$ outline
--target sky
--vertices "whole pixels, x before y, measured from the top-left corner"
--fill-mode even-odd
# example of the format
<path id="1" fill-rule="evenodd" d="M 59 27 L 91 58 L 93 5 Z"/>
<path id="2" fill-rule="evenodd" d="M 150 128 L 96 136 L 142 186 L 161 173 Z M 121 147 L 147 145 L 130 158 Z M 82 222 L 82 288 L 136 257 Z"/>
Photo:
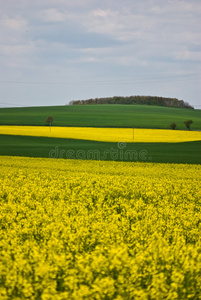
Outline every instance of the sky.
<path id="1" fill-rule="evenodd" d="M 201 110 L 201 0 L 195 0 L 70 0 L 0 0 L 0 107 L 41 106 L 63 105 L 67 104 L 72 100 L 117 96 L 146 95 L 177 98 L 186 102 Z"/>

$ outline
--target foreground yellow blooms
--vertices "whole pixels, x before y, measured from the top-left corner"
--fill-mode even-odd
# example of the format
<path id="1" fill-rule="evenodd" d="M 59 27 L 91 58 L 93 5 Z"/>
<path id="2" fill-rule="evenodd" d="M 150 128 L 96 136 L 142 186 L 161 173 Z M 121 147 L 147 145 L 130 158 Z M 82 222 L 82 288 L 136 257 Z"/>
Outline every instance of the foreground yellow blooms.
<path id="1" fill-rule="evenodd" d="M 201 298 L 201 165 L 107 162 L 9 157 L 1 157 L 0 164 L 0 300 L 29 299 L 55 300 L 128 299 L 154 300 L 159 299 L 188 299 L 197 300 Z"/>
<path id="2" fill-rule="evenodd" d="M 95 141 L 112 142 L 118 142 L 122 141 L 127 142 L 147 142 L 152 143 L 163 142 L 172 143 L 192 141 L 196 141 L 201 140 L 201 132 L 192 131 L 176 130 L 142 129 L 122 128 L 103 128 L 69 127 L 57 127 L 51 126 L 51 132 L 48 126 L 0 126 L 0 134 L 16 135 L 35 136 L 76 139 L 91 140 Z"/>

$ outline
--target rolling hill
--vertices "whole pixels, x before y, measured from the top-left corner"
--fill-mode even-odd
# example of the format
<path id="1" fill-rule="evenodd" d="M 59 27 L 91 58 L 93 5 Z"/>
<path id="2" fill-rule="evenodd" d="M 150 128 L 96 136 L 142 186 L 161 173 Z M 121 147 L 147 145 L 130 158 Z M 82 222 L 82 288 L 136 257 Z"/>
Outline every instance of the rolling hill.
<path id="1" fill-rule="evenodd" d="M 191 119 L 193 119 L 192 130 L 201 130 L 201 110 L 161 107 L 157 106 L 127 105 L 98 105 L 76 106 L 67 106 L 30 107 L 14 108 L 0 108 L 0 125 L 43 125 L 48 125 L 44 122 L 49 115 L 53 116 L 54 120 L 53 126 L 97 127 L 108 127 L 137 128 L 153 128 L 164 129 L 169 128 L 169 125 L 173 122 L 177 123 L 177 129 L 185 129 L 184 121 Z"/>

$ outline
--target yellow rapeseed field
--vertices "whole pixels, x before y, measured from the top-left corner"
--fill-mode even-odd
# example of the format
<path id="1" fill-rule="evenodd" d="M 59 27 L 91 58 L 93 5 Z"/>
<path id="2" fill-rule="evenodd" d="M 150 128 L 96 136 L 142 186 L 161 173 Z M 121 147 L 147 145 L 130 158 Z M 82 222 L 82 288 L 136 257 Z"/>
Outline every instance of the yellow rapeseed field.
<path id="1" fill-rule="evenodd" d="M 132 128 L 97 128 L 75 127 L 56 127 L 52 126 L 51 131 L 48 126 L 0 126 L 0 134 L 16 135 L 35 136 L 49 137 L 78 139 L 99 141 L 110 142 L 118 142 L 122 141 L 130 143 L 135 142 L 147 142 L 151 143 L 164 142 L 171 143 L 193 141 L 201 140 L 201 132 L 191 131 L 178 130 L 146 129 L 134 129 L 134 133 Z"/>
<path id="2" fill-rule="evenodd" d="M 174 300 L 201 299 L 201 165 L 196 165 L 110 162 L 98 161 L 64 160 L 15 157 L 1 157 L 0 164 L 0 300 L 40 299 L 45 300 L 69 300 L 114 299 L 118 300 L 129 299 L 149 300 L 164 299 Z"/>

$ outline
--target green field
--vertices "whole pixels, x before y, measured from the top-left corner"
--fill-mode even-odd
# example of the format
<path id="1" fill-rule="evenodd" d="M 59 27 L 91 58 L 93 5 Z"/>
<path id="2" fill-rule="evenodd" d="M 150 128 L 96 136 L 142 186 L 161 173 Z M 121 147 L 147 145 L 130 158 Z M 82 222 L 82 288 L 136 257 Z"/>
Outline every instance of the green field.
<path id="1" fill-rule="evenodd" d="M 191 119 L 193 119 L 192 130 L 201 130 L 201 110 L 183 109 L 171 108 L 155 106 L 131 105 L 88 105 L 84 106 L 65 106 L 35 107 L 13 108 L 0 108 L 0 125 L 46 125 L 45 120 L 50 114 L 54 119 L 53 125 L 58 126 L 66 126 L 83 127 L 87 126 L 92 127 L 108 127 L 155 128 L 162 129 L 169 128 L 169 125 L 173 122 L 177 123 L 178 129 L 185 129 L 184 121 Z"/>
<path id="2" fill-rule="evenodd" d="M 155 106 L 125 105 L 88 105 L 84 106 L 66 106 L 44 107 L 0 108 L 0 125 L 46 125 L 45 121 L 48 115 L 52 115 L 54 119 L 53 126 L 108 127 L 118 127 L 127 128 L 131 127 L 140 128 L 159 128 L 157 129 L 169 128 L 169 124 L 175 122 L 179 129 L 185 129 L 184 121 L 193 119 L 192 130 L 201 130 L 201 110 L 183 109 L 171 108 Z M 0 135 L 0 155 L 6 155 L 36 157 L 49 157 L 52 152 L 58 158 L 109 160 L 126 161 L 140 161 L 168 163 L 201 163 L 201 142 L 192 142 L 168 144 L 169 143 L 143 143 L 127 144 L 124 149 L 119 149 L 117 143 L 98 142 L 69 139 L 15 136 Z M 142 150 L 145 155 L 142 160 L 140 154 Z M 71 157 L 65 153 L 74 153 Z M 111 149 L 115 150 L 111 155 Z M 55 153 L 55 149 L 59 152 Z"/>
<path id="3" fill-rule="evenodd" d="M 0 155 L 36 157 L 44 157 L 76 159 L 90 159 L 101 160 L 132 161 L 164 163 L 182 163 L 201 164 L 201 141 L 180 143 L 126 143 L 122 149 L 117 143 L 99 142 L 83 140 L 51 138 L 23 136 L 0 135 Z"/>

